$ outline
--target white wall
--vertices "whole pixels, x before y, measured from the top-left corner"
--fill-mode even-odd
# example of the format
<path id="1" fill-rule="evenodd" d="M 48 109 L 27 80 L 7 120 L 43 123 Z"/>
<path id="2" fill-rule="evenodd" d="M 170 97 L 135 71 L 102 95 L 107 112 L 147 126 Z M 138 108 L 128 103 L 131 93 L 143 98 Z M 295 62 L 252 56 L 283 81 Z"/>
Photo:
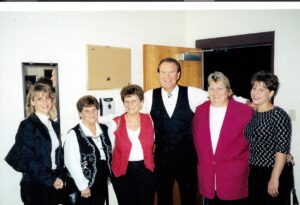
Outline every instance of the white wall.
<path id="1" fill-rule="evenodd" d="M 279 78 L 281 85 L 277 96 L 275 99 L 275 104 L 282 107 L 288 112 L 291 110 L 295 110 L 296 114 L 296 119 L 292 121 L 292 142 L 291 151 L 295 158 L 296 164 L 295 169 L 296 189 L 300 189 L 300 130 L 300 88 L 299 84 L 300 76 L 300 60 L 299 56 L 300 44 L 300 10 L 221 10 L 217 11 L 193 11 L 187 12 L 186 19 L 186 34 L 187 46 L 195 46 L 195 39 L 201 39 L 218 37 L 270 31 L 275 31 L 274 72 Z"/>
<path id="2" fill-rule="evenodd" d="M 80 96 L 89 93 L 99 96 L 118 96 L 119 90 L 87 92 L 86 87 L 86 73 L 87 69 L 86 54 L 86 44 L 92 44 L 131 48 L 132 72 L 132 82 L 143 86 L 142 44 L 154 44 L 176 46 L 194 46 L 197 39 L 275 30 L 275 73 L 279 75 L 282 85 L 276 103 L 287 109 L 296 109 L 296 119 L 299 115 L 299 87 L 297 83 L 300 73 L 297 69 L 300 63 L 296 55 L 296 50 L 300 50 L 299 40 L 300 32 L 300 14 L 298 10 L 292 11 L 208 11 L 202 10 L 200 11 L 112 11 L 90 12 L 0 12 L 0 107 L 1 111 L 0 120 L 1 124 L 0 131 L 1 140 L 0 149 L 0 159 L 3 159 L 14 141 L 14 137 L 19 123 L 23 118 L 23 109 L 21 69 L 21 62 L 53 62 L 58 63 L 62 135 L 77 123 L 78 117 L 76 112 L 75 103 Z M 21 204 L 18 185 L 21 175 L 12 170 L 5 162 L 0 160 L 0 180 L 2 185 L 0 189 L 0 204 Z M 295 120 L 293 124 L 293 132 L 294 136 L 292 149 L 296 159 L 300 160 L 299 147 L 300 143 L 296 136 L 300 134 L 299 121 Z M 300 175 L 296 176 L 300 181 Z M 300 185 L 297 183 L 298 190 Z"/>
<path id="3" fill-rule="evenodd" d="M 106 45 L 110 46 L 131 48 L 132 82 L 143 86 L 143 55 L 142 48 L 143 44 L 153 44 L 182 46 L 185 42 L 184 30 L 180 29 L 185 26 L 185 12 L 125 12 L 103 11 L 100 12 L 0 12 L 0 65 L 1 121 L 0 134 L 2 138 L 0 146 L 0 159 L 4 157 L 13 143 L 15 134 L 19 123 L 23 118 L 23 109 L 21 67 L 21 62 L 53 62 L 58 63 L 61 119 L 62 133 L 63 135 L 78 122 L 78 116 L 75 105 L 79 97 L 88 93 L 86 87 L 87 57 L 86 44 Z M 0 160 L 0 179 L 2 185 L 0 189 L 0 204 L 21 204 L 18 185 L 21 175 L 17 173 L 2 160 Z M 114 96 L 119 97 L 119 90 L 109 91 L 88 92 L 98 96 Z"/>

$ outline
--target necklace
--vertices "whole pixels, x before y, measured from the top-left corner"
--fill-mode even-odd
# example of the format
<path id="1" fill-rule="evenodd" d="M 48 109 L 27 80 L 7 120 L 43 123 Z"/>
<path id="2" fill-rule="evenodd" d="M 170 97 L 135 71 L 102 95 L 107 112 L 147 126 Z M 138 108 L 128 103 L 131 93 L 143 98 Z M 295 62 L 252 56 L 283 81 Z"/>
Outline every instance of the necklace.
<path id="1" fill-rule="evenodd" d="M 274 106 L 273 104 L 270 104 L 265 107 L 267 108 L 264 108 L 258 109 L 258 112 L 266 112 L 272 109 Z"/>

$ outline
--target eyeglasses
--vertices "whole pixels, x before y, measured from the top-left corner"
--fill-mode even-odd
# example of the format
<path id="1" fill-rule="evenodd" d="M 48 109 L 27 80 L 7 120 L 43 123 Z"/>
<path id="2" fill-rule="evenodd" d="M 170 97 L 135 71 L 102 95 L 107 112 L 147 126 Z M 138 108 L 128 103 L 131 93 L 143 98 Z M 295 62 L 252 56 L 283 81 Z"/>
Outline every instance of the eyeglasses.
<path id="1" fill-rule="evenodd" d="M 93 114 L 91 115 L 97 114 L 98 111 L 97 108 L 93 108 L 87 109 L 89 108 L 83 108 L 81 113 L 85 115 L 89 115 Z"/>

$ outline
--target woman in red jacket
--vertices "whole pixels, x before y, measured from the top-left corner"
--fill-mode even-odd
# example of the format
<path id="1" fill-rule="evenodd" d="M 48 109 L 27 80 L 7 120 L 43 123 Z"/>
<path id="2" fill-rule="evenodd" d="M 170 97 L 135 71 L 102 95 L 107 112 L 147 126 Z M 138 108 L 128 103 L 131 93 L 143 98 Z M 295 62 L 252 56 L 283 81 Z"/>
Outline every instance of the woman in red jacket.
<path id="1" fill-rule="evenodd" d="M 142 88 L 136 85 L 128 85 L 121 90 L 121 98 L 124 104 L 126 112 L 120 116 L 115 118 L 110 128 L 114 130 L 115 139 L 110 141 L 114 144 L 112 160 L 112 166 L 113 176 L 112 181 L 119 205 L 153 205 L 154 195 L 154 180 L 153 176 L 154 164 L 153 152 L 154 144 L 154 130 L 152 121 L 150 115 L 140 113 L 143 103 L 144 95 Z"/>
<path id="2" fill-rule="evenodd" d="M 193 130 L 195 147 L 197 152 L 198 160 L 198 176 L 199 190 L 209 205 L 244 205 L 247 203 L 248 191 L 248 187 L 247 183 L 249 171 L 248 162 L 249 154 L 249 146 L 244 136 L 244 129 L 251 117 L 253 112 L 252 108 L 245 104 L 239 103 L 232 98 L 233 93 L 228 79 L 222 72 L 214 72 L 208 76 L 208 85 L 209 101 L 208 101 L 197 107 L 193 122 Z"/>

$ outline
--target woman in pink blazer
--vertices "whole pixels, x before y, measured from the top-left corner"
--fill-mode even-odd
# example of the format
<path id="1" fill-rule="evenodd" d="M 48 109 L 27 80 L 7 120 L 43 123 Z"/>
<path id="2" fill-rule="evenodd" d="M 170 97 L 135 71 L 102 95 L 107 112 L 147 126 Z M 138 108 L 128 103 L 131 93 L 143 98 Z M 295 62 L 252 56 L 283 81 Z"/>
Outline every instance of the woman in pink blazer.
<path id="1" fill-rule="evenodd" d="M 204 197 L 208 205 L 244 205 L 247 203 L 248 191 L 248 179 L 249 169 L 248 165 L 249 151 L 249 146 L 244 136 L 244 129 L 253 114 L 253 109 L 247 105 L 238 102 L 232 99 L 233 92 L 232 92 L 228 78 L 222 72 L 214 72 L 208 76 L 208 85 L 209 101 L 208 101 L 197 107 L 193 122 L 193 131 L 195 147 L 197 152 L 198 160 L 198 177 L 199 191 Z"/>

